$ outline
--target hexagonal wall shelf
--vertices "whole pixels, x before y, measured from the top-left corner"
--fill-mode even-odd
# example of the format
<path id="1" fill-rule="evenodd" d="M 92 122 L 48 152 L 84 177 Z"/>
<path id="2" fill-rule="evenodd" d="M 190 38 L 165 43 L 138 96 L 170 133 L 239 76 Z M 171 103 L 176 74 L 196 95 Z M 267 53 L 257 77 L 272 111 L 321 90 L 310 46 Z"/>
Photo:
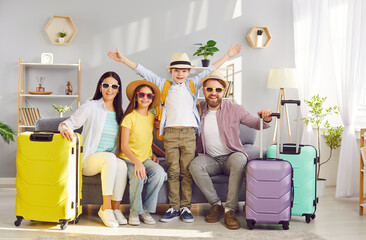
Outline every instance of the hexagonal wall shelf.
<path id="1" fill-rule="evenodd" d="M 252 48 L 266 48 L 272 38 L 267 27 L 255 26 L 253 27 L 252 27 L 248 34 L 246 36 L 249 43 Z M 262 32 L 262 36 L 261 38 L 257 31 Z"/>
<path id="2" fill-rule="evenodd" d="M 53 16 L 52 16 L 45 28 L 45 30 L 52 44 L 69 45 L 72 40 L 76 34 L 77 33 L 77 29 L 70 16 L 55 15 Z M 58 33 L 60 32 L 64 32 L 68 35 L 65 36 L 64 42 L 59 41 L 59 38 Z"/>

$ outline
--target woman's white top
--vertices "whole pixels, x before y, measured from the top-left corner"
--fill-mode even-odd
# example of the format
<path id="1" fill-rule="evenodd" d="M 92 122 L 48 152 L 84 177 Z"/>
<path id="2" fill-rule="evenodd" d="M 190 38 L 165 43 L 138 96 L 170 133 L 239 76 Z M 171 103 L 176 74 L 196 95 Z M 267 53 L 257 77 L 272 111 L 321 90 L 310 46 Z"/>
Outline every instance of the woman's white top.
<path id="1" fill-rule="evenodd" d="M 83 151 L 82 155 L 83 159 L 83 169 L 87 166 L 85 160 L 89 154 L 95 153 L 98 147 L 101 137 L 107 114 L 107 112 L 103 98 L 102 98 L 98 100 L 89 100 L 84 104 L 77 109 L 76 112 L 71 115 L 69 119 L 65 120 L 64 122 L 70 129 L 74 130 L 79 128 L 83 125 L 82 137 L 83 147 Z"/>

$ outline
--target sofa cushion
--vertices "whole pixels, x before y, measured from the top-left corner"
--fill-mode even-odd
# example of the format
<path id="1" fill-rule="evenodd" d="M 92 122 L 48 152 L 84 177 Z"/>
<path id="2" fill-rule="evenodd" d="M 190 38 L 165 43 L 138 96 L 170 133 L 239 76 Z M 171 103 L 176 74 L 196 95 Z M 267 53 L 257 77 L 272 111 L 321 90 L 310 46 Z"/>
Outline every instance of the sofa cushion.
<path id="1" fill-rule="evenodd" d="M 257 130 L 253 129 L 241 124 L 240 126 L 240 130 L 239 137 L 243 145 L 248 144 L 254 144 L 256 137 Z"/>

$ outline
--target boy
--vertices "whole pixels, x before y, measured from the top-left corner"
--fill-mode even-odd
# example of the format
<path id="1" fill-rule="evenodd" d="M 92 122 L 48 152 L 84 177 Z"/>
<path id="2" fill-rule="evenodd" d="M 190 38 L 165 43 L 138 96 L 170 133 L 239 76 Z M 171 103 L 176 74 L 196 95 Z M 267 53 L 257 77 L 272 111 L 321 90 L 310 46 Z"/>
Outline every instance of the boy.
<path id="1" fill-rule="evenodd" d="M 241 45 L 237 44 L 235 47 L 231 46 L 225 55 L 206 69 L 192 78 L 188 79 L 192 66 L 186 53 L 177 53 L 173 55 L 169 66 L 167 66 L 172 77 L 171 83 L 162 112 L 162 116 L 160 124 L 160 132 L 164 137 L 164 144 L 167 167 L 169 192 L 168 197 L 170 207 L 160 221 L 165 222 L 169 222 L 181 216 L 184 222 L 193 222 L 194 220 L 190 210 L 191 205 L 192 187 L 193 180 L 188 168 L 190 163 L 195 156 L 196 140 L 195 134 L 200 132 L 200 120 L 196 104 L 198 92 L 201 87 L 200 79 L 205 77 L 212 71 L 219 68 L 225 62 L 230 58 L 237 55 L 241 50 Z M 134 70 L 142 77 L 156 84 L 162 92 L 166 80 L 158 76 L 149 70 L 125 57 L 117 49 L 116 52 L 109 52 L 108 55 L 111 59 L 122 63 Z M 191 80 L 195 88 L 195 94 L 190 90 L 189 83 Z M 180 198 L 180 191 L 182 196 Z"/>

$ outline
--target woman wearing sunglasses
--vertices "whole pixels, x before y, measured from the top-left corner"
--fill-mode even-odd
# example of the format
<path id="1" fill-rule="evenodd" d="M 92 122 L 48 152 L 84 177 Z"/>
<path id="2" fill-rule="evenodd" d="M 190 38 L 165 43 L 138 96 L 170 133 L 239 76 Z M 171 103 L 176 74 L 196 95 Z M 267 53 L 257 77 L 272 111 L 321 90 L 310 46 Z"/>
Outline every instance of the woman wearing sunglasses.
<path id="1" fill-rule="evenodd" d="M 121 224 L 127 224 L 127 221 L 119 209 L 127 181 L 127 167 L 124 161 L 116 157 L 115 153 L 118 140 L 118 130 L 122 119 L 123 113 L 122 107 L 121 82 L 120 77 L 114 72 L 106 72 L 101 77 L 98 82 L 94 96 L 91 100 L 82 105 L 71 117 L 60 124 L 59 129 L 61 135 L 71 141 L 75 136 L 73 130 L 83 126 L 82 137 L 84 150 L 83 155 L 82 174 L 86 176 L 93 176 L 101 172 L 103 203 L 98 213 L 104 224 L 109 227 L 117 227 Z"/>
<path id="2" fill-rule="evenodd" d="M 167 177 L 163 168 L 158 164 L 158 160 L 152 152 L 153 133 L 154 121 L 154 115 L 149 110 L 158 106 L 160 101 L 161 95 L 159 88 L 153 83 L 144 79 L 132 82 L 127 86 L 126 91 L 127 96 L 130 102 L 124 115 L 121 126 L 121 149 L 118 150 L 118 155 L 127 163 L 128 169 L 130 205 L 129 225 L 140 225 L 140 219 L 146 224 L 156 224 L 155 220 L 150 214 L 156 211 L 157 200 L 159 191 L 163 183 Z M 147 183 L 146 194 L 142 198 L 142 191 L 145 183 Z"/>

